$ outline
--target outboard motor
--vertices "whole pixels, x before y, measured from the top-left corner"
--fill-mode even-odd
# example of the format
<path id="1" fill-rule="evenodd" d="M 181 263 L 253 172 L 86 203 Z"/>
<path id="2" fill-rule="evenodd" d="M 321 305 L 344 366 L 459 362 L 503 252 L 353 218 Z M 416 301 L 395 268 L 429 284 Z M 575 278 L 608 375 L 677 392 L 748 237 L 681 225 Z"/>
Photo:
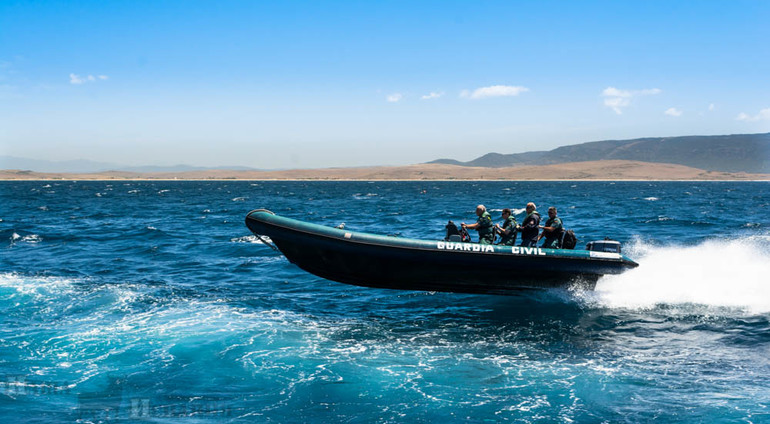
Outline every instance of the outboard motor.
<path id="1" fill-rule="evenodd" d="M 456 242 L 470 242 L 470 237 L 468 233 L 464 228 L 460 228 L 450 220 L 446 226 L 446 235 L 444 239 L 445 241 Z"/>
<path id="2" fill-rule="evenodd" d="M 617 241 L 608 238 L 601 241 L 593 241 L 586 244 L 586 250 L 591 251 L 614 253 L 621 254 L 621 243 Z"/>

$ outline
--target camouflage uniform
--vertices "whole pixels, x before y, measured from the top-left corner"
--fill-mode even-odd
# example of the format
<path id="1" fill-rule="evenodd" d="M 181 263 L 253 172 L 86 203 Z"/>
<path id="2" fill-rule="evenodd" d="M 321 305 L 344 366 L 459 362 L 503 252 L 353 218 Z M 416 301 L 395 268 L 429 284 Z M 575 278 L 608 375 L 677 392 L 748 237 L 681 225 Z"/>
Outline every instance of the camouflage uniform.
<path id="1" fill-rule="evenodd" d="M 512 246 L 515 244 L 516 236 L 516 231 L 517 223 L 514 217 L 510 215 L 503 224 L 502 227 L 503 232 L 500 234 L 501 238 L 499 245 Z"/>
<path id="2" fill-rule="evenodd" d="M 492 244 L 494 240 L 493 224 L 491 216 L 486 210 L 478 219 L 476 223 L 478 224 L 477 230 L 479 235 L 479 244 Z"/>
<path id="3" fill-rule="evenodd" d="M 559 244 L 563 229 L 562 221 L 558 216 L 553 218 L 549 218 L 545 223 L 545 227 L 551 227 L 554 229 L 549 232 L 546 230 L 544 230 L 545 236 L 545 240 L 542 247 L 555 249 L 560 248 Z"/>

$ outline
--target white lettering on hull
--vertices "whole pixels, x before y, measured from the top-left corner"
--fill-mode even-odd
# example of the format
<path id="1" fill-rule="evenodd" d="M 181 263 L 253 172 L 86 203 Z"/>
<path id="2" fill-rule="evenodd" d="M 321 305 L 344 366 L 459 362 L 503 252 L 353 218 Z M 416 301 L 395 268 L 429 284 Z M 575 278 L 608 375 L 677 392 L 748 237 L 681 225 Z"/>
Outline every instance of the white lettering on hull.
<path id="1" fill-rule="evenodd" d="M 546 254 L 543 249 L 534 247 L 530 247 L 512 246 L 511 250 L 513 254 L 519 254 L 530 255 L 545 256 Z"/>
<path id="2" fill-rule="evenodd" d="M 437 242 L 437 248 L 441 250 L 447 250 L 486 253 L 493 253 L 495 250 L 492 245 L 484 245 L 471 243 L 455 242 Z M 511 253 L 518 255 L 524 255 L 545 256 L 546 254 L 541 248 L 533 247 L 527 247 L 513 246 L 511 249 Z"/>

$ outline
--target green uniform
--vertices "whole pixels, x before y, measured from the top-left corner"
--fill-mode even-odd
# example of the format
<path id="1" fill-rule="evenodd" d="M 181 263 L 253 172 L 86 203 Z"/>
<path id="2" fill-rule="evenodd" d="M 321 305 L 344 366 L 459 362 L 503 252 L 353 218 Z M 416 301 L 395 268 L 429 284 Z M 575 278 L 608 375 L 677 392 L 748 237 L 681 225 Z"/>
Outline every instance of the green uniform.
<path id="1" fill-rule="evenodd" d="M 499 235 L 501 235 L 501 240 L 499 245 L 512 246 L 515 244 L 516 236 L 516 231 L 517 223 L 514 217 L 511 214 L 502 225 L 503 232 Z"/>
<path id="2" fill-rule="evenodd" d="M 476 223 L 478 224 L 477 230 L 479 235 L 479 244 L 492 244 L 494 240 L 493 224 L 491 216 L 486 210 L 478 219 Z"/>
<path id="3" fill-rule="evenodd" d="M 545 223 L 545 227 L 551 227 L 554 229 L 551 232 L 545 231 L 545 240 L 542 247 L 547 248 L 551 248 L 555 249 L 560 247 L 559 243 L 563 230 L 562 221 L 558 216 L 553 218 L 549 218 Z"/>

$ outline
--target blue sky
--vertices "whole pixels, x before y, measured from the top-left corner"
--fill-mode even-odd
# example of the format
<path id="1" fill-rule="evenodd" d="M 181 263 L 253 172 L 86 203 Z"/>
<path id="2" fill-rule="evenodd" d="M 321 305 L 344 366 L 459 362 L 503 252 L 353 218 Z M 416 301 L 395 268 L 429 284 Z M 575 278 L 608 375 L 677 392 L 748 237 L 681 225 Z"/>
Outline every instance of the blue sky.
<path id="1" fill-rule="evenodd" d="M 4 1 L 0 2 L 0 154 L 48 160 L 87 159 L 133 165 L 234 165 L 269 168 L 393 165 L 418 163 L 444 157 L 468 160 L 489 152 L 511 153 L 539 150 L 594 140 L 702 134 L 770 132 L 770 2 L 765 1 L 437 2 L 97 1 Z"/>

